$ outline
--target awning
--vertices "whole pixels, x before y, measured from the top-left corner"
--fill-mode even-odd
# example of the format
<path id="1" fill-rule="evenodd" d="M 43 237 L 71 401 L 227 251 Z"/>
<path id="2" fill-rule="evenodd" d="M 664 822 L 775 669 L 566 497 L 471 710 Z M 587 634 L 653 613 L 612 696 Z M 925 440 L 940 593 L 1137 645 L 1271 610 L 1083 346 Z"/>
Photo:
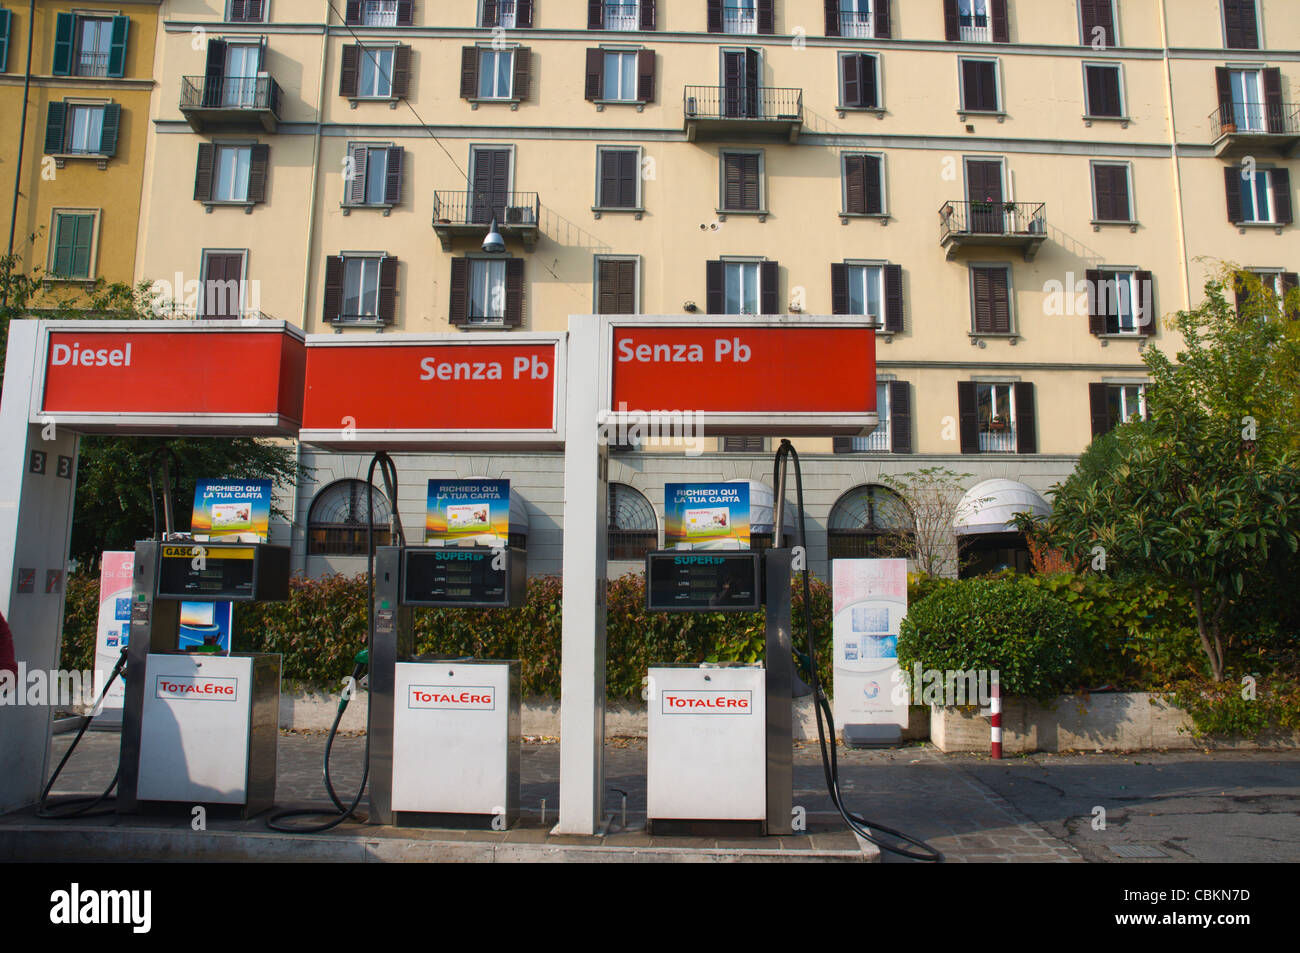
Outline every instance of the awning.
<path id="1" fill-rule="evenodd" d="M 1038 492 L 1024 483 L 1007 479 L 988 479 L 977 484 L 967 491 L 958 505 L 953 525 L 956 535 L 966 535 L 1017 532 L 1012 517 L 1018 513 L 1027 513 L 1037 516 L 1049 516 L 1051 507 Z"/>

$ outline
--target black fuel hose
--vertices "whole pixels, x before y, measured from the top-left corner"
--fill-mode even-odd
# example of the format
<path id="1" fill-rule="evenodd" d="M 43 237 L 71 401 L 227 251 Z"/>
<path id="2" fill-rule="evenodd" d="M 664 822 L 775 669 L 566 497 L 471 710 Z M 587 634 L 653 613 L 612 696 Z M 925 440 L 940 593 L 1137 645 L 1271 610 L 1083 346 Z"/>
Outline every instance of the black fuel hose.
<path id="1" fill-rule="evenodd" d="M 113 792 L 118 783 L 120 770 L 116 771 L 111 782 L 104 792 L 96 796 L 77 796 L 60 798 L 56 801 L 50 800 L 49 794 L 61 773 L 92 721 L 112 684 L 125 668 L 127 661 L 127 649 L 123 648 L 116 663 L 90 713 L 84 716 L 77 734 L 43 790 L 35 815 L 43 819 L 61 820 L 74 818 L 104 816 L 116 812 L 113 808 L 91 813 L 100 803 L 113 803 L 116 799 Z M 68 808 L 73 810 L 58 810 Z"/>
<path id="2" fill-rule="evenodd" d="M 801 471 L 797 452 L 788 439 L 783 439 L 776 455 L 773 486 L 779 489 L 781 466 L 787 454 L 793 461 L 795 470 L 798 542 L 805 554 L 802 581 L 809 684 L 812 689 L 822 762 L 827 789 L 833 803 L 845 822 L 856 835 L 885 851 L 917 861 L 940 862 L 944 860 L 942 853 L 917 838 L 870 821 L 861 815 L 846 809 L 840 787 L 833 713 L 821 686 L 817 669 L 809 567 L 806 555 L 805 512 Z M 919 848 L 915 851 L 880 840 L 877 834 L 885 834 L 899 842 Z M 829 725 L 830 740 L 828 752 L 826 725 Z"/>

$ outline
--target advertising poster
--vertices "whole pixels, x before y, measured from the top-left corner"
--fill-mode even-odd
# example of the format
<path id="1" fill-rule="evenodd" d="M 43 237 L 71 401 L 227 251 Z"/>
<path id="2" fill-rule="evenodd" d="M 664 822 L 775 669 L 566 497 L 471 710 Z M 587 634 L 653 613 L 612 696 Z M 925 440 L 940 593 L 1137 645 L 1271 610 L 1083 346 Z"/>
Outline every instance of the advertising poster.
<path id="1" fill-rule="evenodd" d="M 832 572 L 834 661 L 833 678 L 835 717 L 847 744 L 896 743 L 908 721 L 907 701 L 895 702 L 897 644 L 901 621 L 907 610 L 907 572 L 905 559 L 834 559 Z"/>
<path id="2" fill-rule="evenodd" d="M 508 543 L 510 499 L 510 480 L 429 479 L 428 483 L 425 531 L 425 543 L 434 545 L 461 544 L 504 548 Z"/>
<path id="3" fill-rule="evenodd" d="M 665 549 L 700 550 L 714 549 L 741 550 L 750 549 L 750 516 L 749 485 L 745 483 L 720 483 L 702 484 L 669 483 L 665 485 Z"/>
<path id="4" fill-rule="evenodd" d="M 134 559 L 133 551 L 107 551 L 102 554 L 101 563 L 95 668 L 95 695 L 98 697 L 122 650 L 128 644 L 129 636 Z M 107 694 L 96 722 L 97 727 L 120 725 L 125 691 L 125 681 L 120 675 Z"/>
<path id="5" fill-rule="evenodd" d="M 271 500 L 271 480 L 201 480 L 197 482 L 191 522 L 193 540 L 200 542 L 266 542 L 269 537 L 269 520 Z M 228 652 L 230 648 L 233 607 L 231 602 L 182 602 L 178 649 L 183 651 L 202 646 L 217 646 L 219 651 Z"/>

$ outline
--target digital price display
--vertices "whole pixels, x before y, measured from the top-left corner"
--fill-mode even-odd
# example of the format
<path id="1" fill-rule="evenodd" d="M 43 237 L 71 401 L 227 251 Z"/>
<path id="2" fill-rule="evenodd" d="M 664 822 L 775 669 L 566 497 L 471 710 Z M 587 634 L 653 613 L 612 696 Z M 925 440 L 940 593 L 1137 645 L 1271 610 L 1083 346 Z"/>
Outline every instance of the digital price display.
<path id="1" fill-rule="evenodd" d="M 196 601 L 275 601 L 287 598 L 288 567 L 288 548 L 283 546 L 198 543 L 186 543 L 161 545 L 157 598 Z"/>
<path id="2" fill-rule="evenodd" d="M 757 552 L 744 551 L 696 553 L 675 551 L 663 551 L 646 554 L 646 587 L 647 609 L 653 611 L 755 611 L 763 604 L 759 571 L 761 558 Z"/>
<path id="3" fill-rule="evenodd" d="M 521 603 L 523 575 L 517 552 L 509 549 L 499 550 L 481 547 L 406 548 L 403 561 L 402 603 L 406 605 L 459 607 L 506 607 Z"/>

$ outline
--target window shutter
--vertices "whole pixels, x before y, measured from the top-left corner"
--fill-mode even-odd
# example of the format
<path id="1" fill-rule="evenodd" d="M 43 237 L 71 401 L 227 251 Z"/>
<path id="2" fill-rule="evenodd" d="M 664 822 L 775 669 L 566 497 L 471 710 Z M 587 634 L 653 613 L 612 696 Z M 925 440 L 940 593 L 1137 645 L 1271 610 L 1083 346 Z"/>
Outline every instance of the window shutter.
<path id="1" fill-rule="evenodd" d="M 724 314 L 724 268 L 722 260 L 708 260 L 706 264 L 706 314 Z"/>
<path id="2" fill-rule="evenodd" d="M 901 266 L 894 264 L 884 265 L 885 305 L 885 330 L 891 332 L 902 332 L 904 328 L 904 312 L 902 275 Z"/>
<path id="3" fill-rule="evenodd" d="M 1275 221 L 1280 224 L 1291 224 L 1293 220 L 1293 214 L 1289 170 L 1280 167 L 1270 170 L 1269 175 L 1275 215 Z"/>
<path id="4" fill-rule="evenodd" d="M 361 47 L 355 44 L 343 45 L 341 58 L 339 96 L 353 98 L 358 95 L 359 61 L 361 53 Z"/>
<path id="5" fill-rule="evenodd" d="M 843 93 L 845 106 L 862 106 L 862 86 L 860 74 L 861 64 L 861 56 L 849 54 L 840 58 L 843 71 Z"/>
<path id="6" fill-rule="evenodd" d="M 340 315 L 343 297 L 344 263 L 342 256 L 328 256 L 325 262 L 325 286 L 323 298 L 323 322 L 330 323 L 336 321 Z"/>
<path id="7" fill-rule="evenodd" d="M 393 206 L 401 203 L 404 150 L 399 146 L 388 147 L 385 188 L 385 202 Z"/>
<path id="8" fill-rule="evenodd" d="M 631 150 L 627 150 L 618 153 L 618 163 L 619 199 L 621 207 L 632 208 L 637 207 L 638 161 L 638 152 Z"/>
<path id="9" fill-rule="evenodd" d="M 913 453 L 911 409 L 910 404 L 910 384 L 905 381 L 891 381 L 888 386 L 890 403 L 889 412 L 889 431 L 891 443 L 891 451 L 895 453 Z"/>
<path id="10" fill-rule="evenodd" d="M 760 313 L 766 315 L 773 315 L 781 313 L 778 301 L 778 263 L 774 261 L 764 261 L 759 263 L 760 287 Z"/>
<path id="11" fill-rule="evenodd" d="M 599 260 L 598 268 L 597 314 L 613 314 L 618 313 L 617 308 L 617 261 L 607 260 Z"/>
<path id="12" fill-rule="evenodd" d="M 1282 134 L 1286 131 L 1281 78 L 1281 72 L 1279 68 L 1267 68 L 1263 71 L 1263 79 L 1265 103 L 1266 127 L 1270 133 Z"/>
<path id="13" fill-rule="evenodd" d="M 259 22 L 263 20 L 263 0 L 245 0 L 244 18 L 245 22 Z"/>
<path id="14" fill-rule="evenodd" d="M 125 16 L 113 16 L 111 23 L 111 35 L 107 69 L 107 77 L 123 77 L 125 70 L 126 51 L 129 33 L 129 18 Z"/>
<path id="15" fill-rule="evenodd" d="M 1104 383 L 1089 383 L 1089 396 L 1092 438 L 1096 437 L 1106 433 L 1112 428 L 1109 413 L 1108 386 Z"/>
<path id="16" fill-rule="evenodd" d="M 1137 271 L 1134 276 L 1137 286 L 1137 303 L 1140 310 L 1140 316 L 1136 319 L 1141 322 L 1138 326 L 1139 333 L 1148 336 L 1154 336 L 1157 328 L 1157 318 L 1155 309 L 1153 275 L 1151 271 Z"/>
<path id="17" fill-rule="evenodd" d="M 453 326 L 464 326 L 467 322 L 468 301 L 469 259 L 465 258 L 453 258 L 451 262 L 449 315 L 449 323 Z"/>
<path id="18" fill-rule="evenodd" d="M 990 0 L 989 7 L 989 12 L 991 23 L 993 42 L 1000 43 L 1009 43 L 1009 21 L 1007 0 Z"/>
<path id="19" fill-rule="evenodd" d="M 390 256 L 385 256 L 380 259 L 379 268 L 378 309 L 378 317 L 380 321 L 390 324 L 395 320 L 395 299 L 397 291 L 398 258 Z"/>
<path id="20" fill-rule="evenodd" d="M 838 0 L 824 0 L 824 11 L 825 35 L 829 37 L 836 37 L 840 36 L 839 22 L 839 5 Z"/>
<path id="21" fill-rule="evenodd" d="M 722 33 L 722 0 L 707 0 L 706 13 L 706 31 L 710 33 Z"/>
<path id="22" fill-rule="evenodd" d="M 391 94 L 394 99 L 405 99 L 408 93 L 410 76 L 411 47 L 406 45 L 400 45 L 395 48 L 394 55 L 394 69 L 391 84 Z"/>
<path id="23" fill-rule="evenodd" d="M 1111 0 L 1081 0 L 1081 8 L 1083 32 L 1083 45 L 1091 47 L 1097 28 L 1103 30 L 1103 44 L 1107 49 L 1116 45 L 1115 27 Z"/>
<path id="24" fill-rule="evenodd" d="M 526 47 L 517 47 L 514 52 L 514 68 L 513 97 L 519 100 L 527 100 L 530 94 L 531 78 L 531 49 Z"/>
<path id="25" fill-rule="evenodd" d="M 1010 333 L 1010 308 L 1007 270 L 1000 268 L 991 269 L 990 281 L 992 308 L 992 332 L 997 333 Z"/>
<path id="26" fill-rule="evenodd" d="M 1226 46 L 1231 49 L 1259 49 L 1258 33 L 1255 9 L 1255 0 L 1224 0 L 1224 13 L 1226 40 Z"/>
<path id="27" fill-rule="evenodd" d="M 499 25 L 499 14 L 497 0 L 483 0 L 482 26 L 487 27 L 491 27 Z"/>
<path id="28" fill-rule="evenodd" d="M 976 386 L 973 381 L 958 381 L 959 432 L 960 444 L 960 453 L 967 454 L 979 452 Z"/>
<path id="29" fill-rule="evenodd" d="M 0 73 L 7 72 L 7 55 L 11 30 L 12 18 L 11 11 L 0 9 Z"/>
<path id="30" fill-rule="evenodd" d="M 522 326 L 523 312 L 523 270 L 524 260 L 520 258 L 508 258 L 506 262 L 506 277 L 505 281 L 506 295 L 504 323 L 506 327 L 518 328 Z"/>
<path id="31" fill-rule="evenodd" d="M 199 143 L 198 147 L 194 191 L 194 199 L 198 201 L 210 201 L 212 197 L 213 171 L 215 155 L 215 146 L 211 143 Z"/>
<path id="32" fill-rule="evenodd" d="M 960 37 L 958 4 L 958 0 L 943 0 L 943 8 L 945 28 L 945 38 L 949 41 L 957 41 Z"/>
<path id="33" fill-rule="evenodd" d="M 775 33 L 774 22 L 774 0 L 757 0 L 757 33 L 761 35 L 771 35 Z"/>
<path id="34" fill-rule="evenodd" d="M 1110 188 L 1112 204 L 1112 210 L 1115 220 L 1122 221 L 1129 221 L 1132 217 L 1132 212 L 1129 191 L 1128 168 L 1123 166 L 1110 167 Z"/>
<path id="35" fill-rule="evenodd" d="M 1032 454 L 1038 452 L 1036 429 L 1036 416 L 1034 404 L 1034 384 L 1025 382 L 1018 382 L 1013 385 L 1016 417 L 1015 423 L 1017 440 L 1017 453 Z"/>
<path id="36" fill-rule="evenodd" d="M 983 109 L 980 99 L 981 89 L 979 79 L 979 64 L 971 61 L 964 60 L 961 62 L 963 89 L 963 106 L 967 109 Z"/>
<path id="37" fill-rule="evenodd" d="M 533 24 L 533 5 L 532 0 L 517 0 L 516 13 L 516 28 L 530 28 Z"/>
<path id="38" fill-rule="evenodd" d="M 586 64 L 584 94 L 586 100 L 593 101 L 603 98 L 603 74 L 604 52 L 597 48 L 587 48 L 586 53 Z"/>
<path id="39" fill-rule="evenodd" d="M 350 166 L 352 174 L 350 178 L 345 178 L 345 202 L 351 205 L 361 205 L 365 203 L 366 191 L 365 187 L 368 152 L 368 147 L 362 144 L 350 143 L 348 148 L 349 156 L 351 160 Z"/>
<path id="40" fill-rule="evenodd" d="M 413 23 L 413 11 L 414 5 L 413 0 L 397 0 L 396 23 L 402 26 L 411 26 Z"/>
<path id="41" fill-rule="evenodd" d="M 1292 303 L 1297 289 L 1300 285 L 1300 279 L 1296 273 L 1292 272 L 1283 273 L 1281 281 L 1283 301 L 1282 305 L 1284 315 L 1290 320 L 1300 319 L 1300 302 Z"/>
<path id="42" fill-rule="evenodd" d="M 231 0 L 229 10 L 229 15 L 228 19 L 232 22 L 239 22 L 245 20 L 245 0 Z"/>
<path id="43" fill-rule="evenodd" d="M 992 310 L 989 269 L 979 268 L 972 268 L 974 319 L 974 332 L 979 333 L 986 333 L 992 331 Z"/>
<path id="44" fill-rule="evenodd" d="M 877 58 L 868 54 L 861 54 L 857 56 L 859 63 L 859 73 L 861 85 L 859 106 L 875 108 L 880 105 L 877 86 Z"/>
<path id="45" fill-rule="evenodd" d="M 1249 290 L 1245 278 L 1245 272 L 1236 272 L 1233 277 L 1233 286 L 1235 307 L 1240 318 L 1243 306 L 1248 302 L 1249 296 Z"/>
<path id="46" fill-rule="evenodd" d="M 867 210 L 867 204 L 865 191 L 866 185 L 866 156 L 858 155 L 846 155 L 843 161 L 845 180 L 845 211 L 850 214 L 865 214 Z"/>
<path id="47" fill-rule="evenodd" d="M 848 314 L 849 304 L 847 285 L 847 265 L 840 263 L 831 263 L 831 314 Z"/>
<path id="48" fill-rule="evenodd" d="M 56 15 L 55 39 L 52 68 L 52 74 L 62 76 L 71 75 L 75 17 L 73 13 L 60 13 Z M 30 23 L 27 29 L 31 29 Z"/>
<path id="49" fill-rule="evenodd" d="M 255 144 L 251 148 L 249 177 L 247 195 L 247 200 L 252 203 L 260 203 L 265 201 L 269 159 L 269 144 Z"/>
<path id="50" fill-rule="evenodd" d="M 883 210 L 882 164 L 884 160 L 878 156 L 865 156 L 863 169 L 865 193 L 865 209 L 867 214 L 881 214 Z"/>
<path id="51" fill-rule="evenodd" d="M 1114 199 L 1112 187 L 1112 179 L 1109 166 L 1093 166 L 1094 193 L 1096 217 L 1100 221 L 1114 220 Z"/>
<path id="52" fill-rule="evenodd" d="M 727 153 L 724 157 L 724 185 L 723 208 L 738 210 L 743 208 L 742 199 L 742 175 L 741 162 L 742 156 Z"/>
<path id="53" fill-rule="evenodd" d="M 1216 85 L 1219 108 L 1219 118 L 1220 124 L 1232 122 L 1234 114 L 1230 72 L 1226 67 L 1216 67 Z"/>
<path id="54" fill-rule="evenodd" d="M 603 29 L 603 8 L 604 0 L 588 0 L 588 29 Z"/>
<path id="55" fill-rule="evenodd" d="M 874 10 L 874 36 L 878 39 L 886 39 L 891 38 L 890 0 L 878 0 L 873 4 Z"/>
<path id="56" fill-rule="evenodd" d="M 349 25 L 359 25 L 361 21 L 361 0 L 346 0 L 345 9 L 345 23 Z"/>
<path id="57" fill-rule="evenodd" d="M 226 41 L 219 39 L 209 39 L 206 47 L 205 76 L 203 95 L 203 106 L 214 107 L 221 104 L 222 98 L 226 51 Z"/>
<path id="58" fill-rule="evenodd" d="M 653 31 L 657 29 L 656 22 L 657 18 L 656 13 L 656 0 L 641 0 L 640 7 L 640 27 L 642 31 Z"/>
<path id="59" fill-rule="evenodd" d="M 759 166 L 759 156 L 750 154 L 742 157 L 741 171 L 742 177 L 742 207 L 746 209 L 757 210 L 761 208 L 761 194 Z"/>
<path id="60" fill-rule="evenodd" d="M 597 205 L 603 208 L 609 208 L 616 207 L 618 198 L 620 194 L 618 176 L 618 153 L 612 150 L 600 152 L 600 177 L 599 192 L 597 198 Z"/>
<path id="61" fill-rule="evenodd" d="M 635 284 L 636 262 L 628 260 L 600 260 L 599 267 L 598 314 L 632 314 L 636 312 L 635 293 Z"/>
<path id="62" fill-rule="evenodd" d="M 1104 277 L 1102 272 L 1098 270 L 1086 270 L 1085 275 L 1088 291 L 1089 332 L 1094 335 L 1101 335 L 1106 333 L 1105 292 Z"/>
<path id="63" fill-rule="evenodd" d="M 114 155 L 116 151 L 120 125 L 121 105 L 115 103 L 111 103 L 105 106 L 103 114 L 101 137 L 99 152 L 104 155 Z"/>
<path id="64" fill-rule="evenodd" d="M 1242 206 L 1242 198 L 1240 189 L 1241 181 L 1241 168 L 1234 165 L 1224 169 L 1228 219 L 1232 224 L 1240 224 L 1244 218 Z"/>
<path id="65" fill-rule="evenodd" d="M 637 63 L 638 72 L 637 99 L 645 103 L 653 102 L 655 97 L 656 60 L 654 50 L 642 50 L 638 52 Z"/>
<path id="66" fill-rule="evenodd" d="M 848 437 L 833 437 L 833 453 L 848 453 L 853 452 L 852 447 L 852 438 Z"/>
<path id="67" fill-rule="evenodd" d="M 44 151 L 46 154 L 55 155 L 62 154 L 65 149 L 65 137 L 67 105 L 61 101 L 54 101 L 47 104 L 47 122 Z"/>
<path id="68" fill-rule="evenodd" d="M 461 98 L 472 99 L 477 97 L 478 81 L 478 68 L 479 56 L 477 48 L 473 46 L 462 47 L 461 77 L 460 92 Z"/>

